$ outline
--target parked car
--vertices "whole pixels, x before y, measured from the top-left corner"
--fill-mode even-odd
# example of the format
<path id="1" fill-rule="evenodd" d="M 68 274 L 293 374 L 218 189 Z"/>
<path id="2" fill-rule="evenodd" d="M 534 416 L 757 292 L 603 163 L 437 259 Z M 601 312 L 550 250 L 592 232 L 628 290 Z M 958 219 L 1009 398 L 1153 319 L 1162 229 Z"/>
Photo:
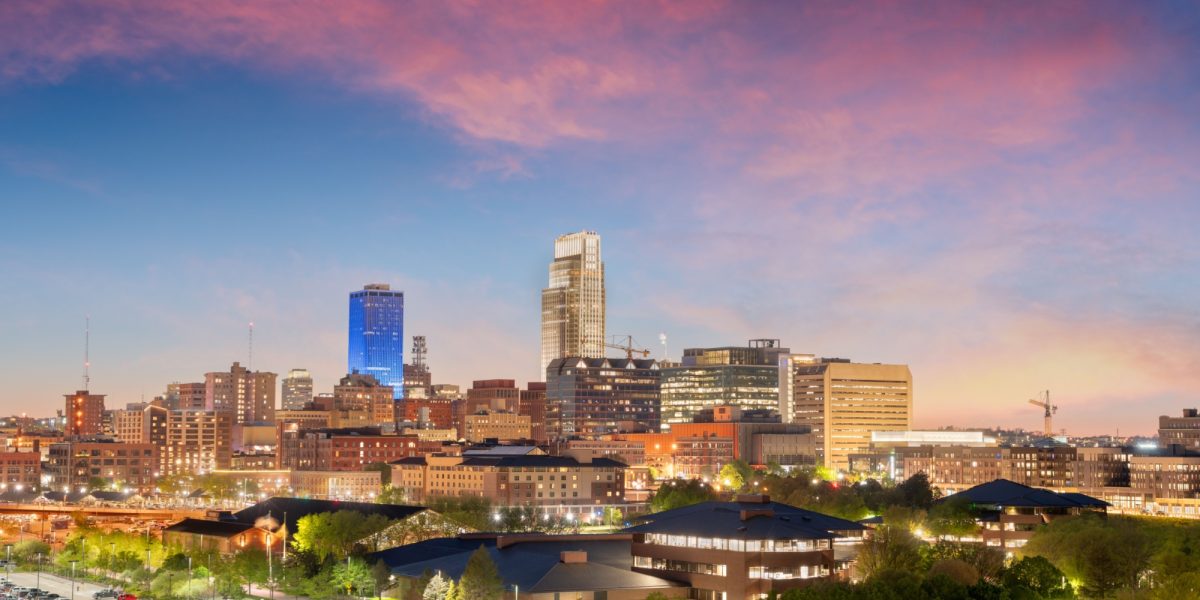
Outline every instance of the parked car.
<path id="1" fill-rule="evenodd" d="M 112 589 L 104 589 L 98 591 L 93 594 L 93 599 L 98 600 L 104 598 L 118 598 L 119 594 L 116 590 Z"/>

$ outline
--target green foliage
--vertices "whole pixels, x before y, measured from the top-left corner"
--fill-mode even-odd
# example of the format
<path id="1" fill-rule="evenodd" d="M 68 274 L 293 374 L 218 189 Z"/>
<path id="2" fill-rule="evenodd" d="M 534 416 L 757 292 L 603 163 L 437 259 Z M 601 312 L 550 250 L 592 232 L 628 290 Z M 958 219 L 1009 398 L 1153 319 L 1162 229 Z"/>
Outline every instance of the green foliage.
<path id="1" fill-rule="evenodd" d="M 402 488 L 394 487 L 389 484 L 384 484 L 381 491 L 380 495 L 376 497 L 376 502 L 380 504 L 406 504 L 407 500 L 406 496 Z"/>
<path id="2" fill-rule="evenodd" d="M 42 555 L 43 559 L 48 558 L 51 552 L 51 546 L 43 542 L 36 540 L 25 540 L 19 542 L 13 546 L 12 553 L 14 560 L 26 565 L 36 563 L 38 555 Z"/>
<path id="3" fill-rule="evenodd" d="M 943 576 L 955 582 L 964 586 L 972 586 L 980 581 L 980 572 L 974 567 L 961 559 L 949 558 L 935 561 L 931 566 L 928 572 L 929 577 Z"/>
<path id="4" fill-rule="evenodd" d="M 1066 582 L 1064 574 L 1045 558 L 1040 556 L 1025 556 L 1014 561 L 1002 574 L 1001 580 L 1005 587 L 1012 589 L 1024 588 L 1039 596 L 1047 599 L 1070 598 L 1075 596 L 1070 584 Z"/>
<path id="5" fill-rule="evenodd" d="M 862 576 L 869 579 L 884 573 L 899 572 L 911 572 L 917 569 L 921 561 L 919 550 L 920 542 L 903 522 L 888 522 L 885 516 L 885 522 L 877 528 L 869 538 L 862 543 L 858 556 L 857 567 Z"/>
<path id="6" fill-rule="evenodd" d="M 1068 576 L 1081 582 L 1081 591 L 1090 596 L 1106 596 L 1122 588 L 1136 588 L 1140 575 L 1150 566 L 1154 551 L 1150 536 L 1151 530 L 1146 521 L 1115 516 L 1082 515 L 1078 517 L 1057 519 L 1038 529 L 1022 551 L 1022 555 L 1039 555 L 1045 557 Z"/>
<path id="7" fill-rule="evenodd" d="M 976 519 L 976 515 L 970 502 L 964 497 L 956 495 L 935 504 L 929 509 L 928 523 L 929 533 L 939 537 L 960 537 L 967 536 L 977 533 L 979 528 Z"/>
<path id="8" fill-rule="evenodd" d="M 324 561 L 328 556 L 339 562 L 354 552 L 356 547 L 361 545 L 364 549 L 370 546 L 377 546 L 378 540 L 372 539 L 390 526 L 393 522 L 378 514 L 367 515 L 354 511 L 342 510 L 337 512 L 310 514 L 297 521 L 297 530 L 291 539 L 291 544 L 299 551 L 313 553 L 319 561 Z"/>
<path id="9" fill-rule="evenodd" d="M 732 463 L 728 463 L 722 467 L 719 473 L 718 478 L 719 483 L 726 488 L 735 492 L 743 489 L 747 483 L 746 478 L 741 471 Z"/>
<path id="10" fill-rule="evenodd" d="M 716 493 L 709 485 L 699 480 L 690 479 L 688 480 L 670 480 L 663 483 L 650 500 L 651 512 L 657 512 L 666 511 L 716 499 Z"/>
<path id="11" fill-rule="evenodd" d="M 896 490 L 898 494 L 898 504 L 905 506 L 927 510 L 931 508 L 934 498 L 933 490 L 925 473 L 919 472 L 896 486 Z"/>
<path id="12" fill-rule="evenodd" d="M 461 596 L 461 600 L 499 600 L 503 594 L 504 590 L 503 581 L 495 564 L 486 548 L 481 545 L 469 558 L 459 583 Z"/>
<path id="13" fill-rule="evenodd" d="M 951 560 L 960 561 L 972 567 L 981 578 L 988 581 L 996 581 L 1004 569 L 1004 554 L 999 549 L 987 547 L 978 543 L 966 543 L 952 542 L 944 540 L 921 548 L 922 564 L 926 569 L 931 568 L 936 562 Z"/>
<path id="14" fill-rule="evenodd" d="M 354 591 L 361 592 L 357 595 L 363 595 L 362 592 L 371 588 L 374 582 L 374 578 L 370 569 L 365 561 L 358 559 L 351 559 L 340 561 L 333 565 L 330 580 L 335 586 L 346 591 L 347 596 Z"/>
<path id="15" fill-rule="evenodd" d="M 422 600 L 445 600 L 450 588 L 450 582 L 439 572 L 434 575 L 428 582 L 422 594 Z"/>

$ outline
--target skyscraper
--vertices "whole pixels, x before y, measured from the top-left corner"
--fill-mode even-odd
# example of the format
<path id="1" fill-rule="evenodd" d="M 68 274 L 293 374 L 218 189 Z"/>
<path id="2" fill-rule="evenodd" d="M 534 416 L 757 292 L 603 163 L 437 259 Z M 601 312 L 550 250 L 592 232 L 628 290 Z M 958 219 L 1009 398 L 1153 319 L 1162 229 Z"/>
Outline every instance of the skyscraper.
<path id="1" fill-rule="evenodd" d="M 281 406 L 283 410 L 301 410 L 313 400 L 313 381 L 310 373 L 305 369 L 291 369 L 287 377 L 283 380 L 281 388 Z"/>
<path id="2" fill-rule="evenodd" d="M 395 400 L 404 397 L 403 329 L 404 303 L 404 292 L 391 290 L 388 284 L 366 284 L 363 290 L 350 293 L 349 301 L 348 372 L 372 375 L 380 384 L 392 387 Z"/>
<path id="3" fill-rule="evenodd" d="M 540 377 L 547 377 L 546 370 L 552 360 L 569 357 L 602 358 L 605 353 L 605 304 L 604 265 L 602 261 L 600 236 L 596 232 L 584 231 L 560 236 L 555 240 L 553 261 L 549 267 L 549 286 L 542 291 L 542 340 Z"/>
<path id="4" fill-rule="evenodd" d="M 849 470 L 849 455 L 870 452 L 872 432 L 910 430 L 912 426 L 913 388 L 911 372 L 907 365 L 853 363 L 845 359 L 818 358 L 808 354 L 780 354 L 779 359 L 779 409 L 783 422 L 809 426 L 816 442 L 817 464 L 840 470 Z"/>

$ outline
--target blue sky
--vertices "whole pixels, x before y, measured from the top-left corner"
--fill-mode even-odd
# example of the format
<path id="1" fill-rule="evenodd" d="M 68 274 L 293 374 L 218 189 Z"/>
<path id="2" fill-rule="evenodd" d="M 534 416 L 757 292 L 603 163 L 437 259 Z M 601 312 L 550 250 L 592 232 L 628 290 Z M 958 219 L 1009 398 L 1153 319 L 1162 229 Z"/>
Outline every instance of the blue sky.
<path id="1" fill-rule="evenodd" d="M 346 293 L 378 280 L 407 291 L 407 332 L 428 335 L 435 381 L 465 384 L 476 378 L 536 378 L 539 298 L 554 235 L 586 228 L 602 233 L 608 273 L 608 333 L 632 335 L 658 352 L 657 333 L 667 331 L 671 356 L 685 347 L 736 344 L 753 337 L 779 337 L 795 351 L 913 365 L 919 425 L 1040 425 L 1040 417 L 1023 400 L 1049 387 L 1063 406 L 1059 422 L 1073 432 L 1152 431 L 1157 417 L 1194 404 L 1200 381 L 1198 197 L 1200 74 L 1197 11 L 1184 4 L 931 5 L 926 15 L 879 7 L 728 3 L 462 6 L 396 5 L 375 0 L 247 4 L 179 1 L 85 8 L 72 2 L 13 2 L 0 9 L 0 266 L 0 371 L 9 410 L 45 413 L 80 382 L 83 316 L 92 316 L 93 387 L 117 406 L 246 358 L 246 323 L 255 321 L 255 366 L 279 372 L 307 366 L 327 391 L 345 368 Z"/>

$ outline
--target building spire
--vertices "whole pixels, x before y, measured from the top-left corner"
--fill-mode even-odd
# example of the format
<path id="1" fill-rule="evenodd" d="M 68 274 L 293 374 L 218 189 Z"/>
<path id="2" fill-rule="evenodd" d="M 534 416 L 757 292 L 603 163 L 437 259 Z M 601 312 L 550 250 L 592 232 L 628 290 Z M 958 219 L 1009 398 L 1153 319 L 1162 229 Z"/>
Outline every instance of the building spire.
<path id="1" fill-rule="evenodd" d="M 90 315 L 85 315 L 85 355 L 83 379 L 83 390 L 86 392 L 90 391 Z"/>

